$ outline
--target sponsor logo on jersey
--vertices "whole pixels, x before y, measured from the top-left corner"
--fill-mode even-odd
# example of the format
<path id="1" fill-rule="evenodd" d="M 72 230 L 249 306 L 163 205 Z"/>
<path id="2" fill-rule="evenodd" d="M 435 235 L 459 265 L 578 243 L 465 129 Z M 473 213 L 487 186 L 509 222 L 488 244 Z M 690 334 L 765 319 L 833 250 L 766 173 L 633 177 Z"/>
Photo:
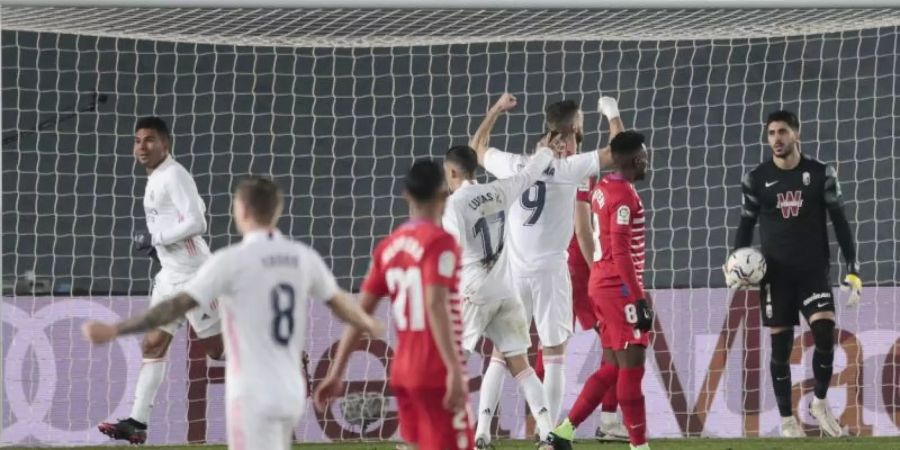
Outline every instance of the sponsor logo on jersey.
<path id="1" fill-rule="evenodd" d="M 780 209 L 782 214 L 785 219 L 798 216 L 800 208 L 803 204 L 802 191 L 798 190 L 794 191 L 789 191 L 777 194 L 777 203 L 776 207 Z"/>
<path id="2" fill-rule="evenodd" d="M 765 187 L 768 188 L 778 183 L 779 182 L 777 179 L 776 181 L 766 182 L 765 183 Z"/>
<path id="3" fill-rule="evenodd" d="M 630 216 L 631 212 L 629 207 L 625 205 L 621 205 L 617 210 L 616 215 L 616 223 L 620 225 L 628 225 L 630 222 Z"/>
<path id="4" fill-rule="evenodd" d="M 823 292 L 819 293 L 816 293 L 810 296 L 803 301 L 803 306 L 806 306 L 813 302 L 817 300 L 824 299 L 831 299 L 832 297 L 831 292 Z M 818 305 L 821 307 L 822 305 Z"/>

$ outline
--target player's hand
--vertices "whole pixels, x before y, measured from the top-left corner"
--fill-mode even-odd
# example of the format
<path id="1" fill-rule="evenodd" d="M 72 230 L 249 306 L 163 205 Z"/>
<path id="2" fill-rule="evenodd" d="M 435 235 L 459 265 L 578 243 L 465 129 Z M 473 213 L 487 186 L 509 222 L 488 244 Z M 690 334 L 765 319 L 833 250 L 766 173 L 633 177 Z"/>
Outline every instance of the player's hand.
<path id="1" fill-rule="evenodd" d="M 151 250 L 154 249 L 152 242 L 152 235 L 146 230 L 138 230 L 133 236 L 133 246 L 134 250 L 138 252 L 146 255 L 151 257 Z"/>
<path id="2" fill-rule="evenodd" d="M 536 150 L 543 148 L 549 148 L 557 158 L 563 158 L 567 156 L 567 146 L 566 137 L 563 133 L 553 132 L 549 132 L 537 143 Z"/>
<path id="3" fill-rule="evenodd" d="M 504 93 L 495 103 L 492 108 L 495 112 L 505 112 L 517 106 L 517 99 L 512 94 L 508 93 Z"/>
<path id="4" fill-rule="evenodd" d="M 844 291 L 849 291 L 849 296 L 847 306 L 851 308 L 857 306 L 860 300 L 862 288 L 862 282 L 858 272 L 859 272 L 858 263 L 854 262 L 848 264 L 848 272 L 841 284 L 841 289 Z"/>
<path id="5" fill-rule="evenodd" d="M 446 389 L 443 401 L 444 408 L 450 411 L 458 411 L 466 408 L 466 379 L 459 370 L 448 372 L 446 383 Z"/>
<path id="6" fill-rule="evenodd" d="M 619 117 L 620 115 L 618 108 L 617 100 L 613 97 L 603 96 L 598 101 L 598 109 L 606 118 L 610 120 Z"/>
<path id="7" fill-rule="evenodd" d="M 109 342 L 116 338 L 118 334 L 117 329 L 114 325 L 112 325 L 96 321 L 86 321 L 81 327 L 83 336 L 92 343 L 97 344 L 101 344 Z"/>
<path id="8" fill-rule="evenodd" d="M 315 390 L 313 397 L 315 408 L 320 412 L 324 412 L 331 400 L 342 395 L 344 391 L 344 386 L 342 380 L 339 378 L 329 374 L 327 377 L 320 382 Z"/>
<path id="9" fill-rule="evenodd" d="M 652 329 L 654 313 L 645 299 L 640 299 L 635 302 L 635 304 L 637 315 L 637 320 L 634 324 L 635 328 L 643 332 L 647 332 Z"/>

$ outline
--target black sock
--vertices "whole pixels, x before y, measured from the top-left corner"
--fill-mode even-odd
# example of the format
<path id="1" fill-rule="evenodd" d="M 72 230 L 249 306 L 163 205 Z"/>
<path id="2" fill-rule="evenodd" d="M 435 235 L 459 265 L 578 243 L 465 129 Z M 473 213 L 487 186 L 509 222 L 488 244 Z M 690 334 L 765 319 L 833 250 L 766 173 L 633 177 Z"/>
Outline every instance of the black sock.
<path id="1" fill-rule="evenodd" d="M 789 360 L 793 344 L 793 330 L 789 330 L 771 335 L 772 347 L 770 366 L 770 371 L 777 404 L 781 417 L 788 417 L 792 416 L 791 377 Z"/>
<path id="2" fill-rule="evenodd" d="M 834 354 L 833 350 L 834 342 L 834 331 L 835 325 L 834 321 L 826 319 L 821 319 L 810 324 L 811 331 L 814 337 L 815 347 L 812 360 L 814 377 L 815 381 L 814 394 L 817 398 L 822 399 L 826 397 L 833 373 L 833 364 Z"/>
<path id="3" fill-rule="evenodd" d="M 127 421 L 129 423 L 138 429 L 145 430 L 147 427 L 147 425 L 132 418 L 128 418 Z"/>

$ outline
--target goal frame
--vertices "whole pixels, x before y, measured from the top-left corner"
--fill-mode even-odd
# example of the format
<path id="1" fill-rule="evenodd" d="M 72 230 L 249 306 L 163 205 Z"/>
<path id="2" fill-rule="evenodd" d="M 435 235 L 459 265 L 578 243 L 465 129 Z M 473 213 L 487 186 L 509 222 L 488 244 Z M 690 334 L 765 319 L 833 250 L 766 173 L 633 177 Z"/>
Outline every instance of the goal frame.
<path id="1" fill-rule="evenodd" d="M 164 8 L 254 8 L 315 9 L 477 9 L 485 10 L 506 9 L 711 9 L 749 9 L 836 8 L 840 9 L 889 8 L 898 6 L 896 0 L 861 0 L 850 3 L 837 0 L 754 0 L 750 6 L 745 0 L 632 0 L 625 2 L 618 0 L 570 0 L 561 3 L 548 0 L 496 0 L 486 3 L 481 0 L 307 0 L 300 2 L 292 0 L 78 0 L 7 0 L 2 3 L 6 6 L 55 7 L 121 7 Z"/>

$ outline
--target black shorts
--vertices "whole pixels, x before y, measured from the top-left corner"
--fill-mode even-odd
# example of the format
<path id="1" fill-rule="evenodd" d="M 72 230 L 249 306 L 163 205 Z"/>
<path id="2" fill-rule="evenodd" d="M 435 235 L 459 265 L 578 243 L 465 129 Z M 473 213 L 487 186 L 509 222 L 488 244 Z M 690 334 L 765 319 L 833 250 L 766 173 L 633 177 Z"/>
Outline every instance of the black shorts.
<path id="1" fill-rule="evenodd" d="M 809 272 L 803 272 L 774 269 L 770 266 L 763 281 L 760 286 L 760 306 L 763 326 L 770 327 L 795 326 L 799 325 L 799 312 L 808 320 L 814 313 L 826 311 L 835 312 L 835 302 L 827 269 Z"/>

